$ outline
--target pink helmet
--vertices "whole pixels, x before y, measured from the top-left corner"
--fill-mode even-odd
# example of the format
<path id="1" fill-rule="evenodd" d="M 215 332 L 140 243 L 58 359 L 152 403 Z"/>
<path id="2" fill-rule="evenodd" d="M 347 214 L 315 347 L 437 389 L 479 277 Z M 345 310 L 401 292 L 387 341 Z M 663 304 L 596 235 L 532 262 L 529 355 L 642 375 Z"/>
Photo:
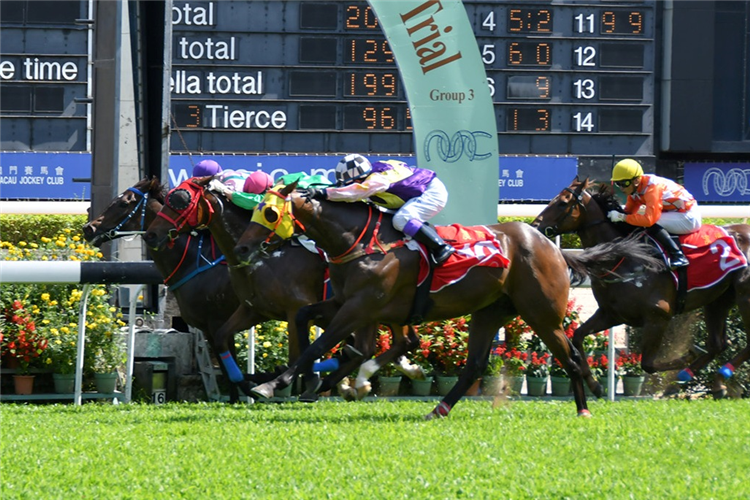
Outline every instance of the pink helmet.
<path id="1" fill-rule="evenodd" d="M 212 176 L 218 173 L 222 172 L 222 168 L 216 161 L 212 160 L 203 160 L 194 166 L 192 174 L 193 177 L 199 177 Z"/>
<path id="2" fill-rule="evenodd" d="M 258 194 L 264 193 L 268 189 L 273 186 L 273 178 L 268 174 L 261 171 L 255 171 L 249 175 L 244 184 L 243 189 L 244 192 Z"/>

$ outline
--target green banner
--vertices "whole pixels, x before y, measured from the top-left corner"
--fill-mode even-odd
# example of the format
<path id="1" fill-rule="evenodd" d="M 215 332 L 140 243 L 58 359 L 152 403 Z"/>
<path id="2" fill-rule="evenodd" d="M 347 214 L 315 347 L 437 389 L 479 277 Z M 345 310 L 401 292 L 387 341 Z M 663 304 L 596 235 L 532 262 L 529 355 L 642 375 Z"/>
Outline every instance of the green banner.
<path id="1" fill-rule="evenodd" d="M 496 221 L 499 165 L 496 119 L 483 64 L 468 16 L 460 0 L 368 0 L 374 9 L 395 57 L 405 89 L 412 119 L 417 166 L 434 170 L 449 189 L 449 201 L 442 213 L 434 219 L 434 223 L 488 224 Z"/>

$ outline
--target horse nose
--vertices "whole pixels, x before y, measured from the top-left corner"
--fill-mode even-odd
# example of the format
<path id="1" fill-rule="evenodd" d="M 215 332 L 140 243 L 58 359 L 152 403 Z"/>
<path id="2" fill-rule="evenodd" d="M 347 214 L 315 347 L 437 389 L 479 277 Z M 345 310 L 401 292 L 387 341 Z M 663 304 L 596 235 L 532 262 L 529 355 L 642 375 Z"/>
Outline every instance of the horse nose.
<path id="1" fill-rule="evenodd" d="M 247 245 L 239 244 L 234 249 L 234 253 L 238 260 L 243 261 L 243 262 L 248 260 L 250 249 Z"/>
<path id="2" fill-rule="evenodd" d="M 150 247 L 153 248 L 155 247 L 157 237 L 156 233 L 153 231 L 147 231 L 143 237 L 144 242 Z"/>

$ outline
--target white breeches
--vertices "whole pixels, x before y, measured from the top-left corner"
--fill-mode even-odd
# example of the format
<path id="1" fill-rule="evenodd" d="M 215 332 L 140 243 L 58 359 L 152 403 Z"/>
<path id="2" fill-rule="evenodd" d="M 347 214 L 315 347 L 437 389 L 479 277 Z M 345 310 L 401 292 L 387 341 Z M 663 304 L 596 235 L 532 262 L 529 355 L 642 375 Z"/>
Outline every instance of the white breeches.
<path id="1" fill-rule="evenodd" d="M 402 231 L 407 222 L 413 219 L 417 219 L 423 222 L 427 221 L 439 213 L 445 207 L 448 197 L 448 192 L 444 184 L 436 177 L 428 185 L 424 193 L 420 196 L 410 200 L 397 210 L 393 218 L 393 225 L 397 230 Z"/>

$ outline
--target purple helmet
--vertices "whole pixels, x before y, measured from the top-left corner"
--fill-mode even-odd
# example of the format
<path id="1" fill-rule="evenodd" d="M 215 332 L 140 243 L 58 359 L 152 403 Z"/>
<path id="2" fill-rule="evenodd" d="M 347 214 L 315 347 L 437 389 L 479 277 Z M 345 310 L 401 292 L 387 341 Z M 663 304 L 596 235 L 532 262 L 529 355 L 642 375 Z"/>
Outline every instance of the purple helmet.
<path id="1" fill-rule="evenodd" d="M 203 160 L 194 166 L 192 174 L 193 177 L 199 177 L 212 176 L 218 173 L 222 172 L 222 168 L 216 161 L 212 160 Z"/>

